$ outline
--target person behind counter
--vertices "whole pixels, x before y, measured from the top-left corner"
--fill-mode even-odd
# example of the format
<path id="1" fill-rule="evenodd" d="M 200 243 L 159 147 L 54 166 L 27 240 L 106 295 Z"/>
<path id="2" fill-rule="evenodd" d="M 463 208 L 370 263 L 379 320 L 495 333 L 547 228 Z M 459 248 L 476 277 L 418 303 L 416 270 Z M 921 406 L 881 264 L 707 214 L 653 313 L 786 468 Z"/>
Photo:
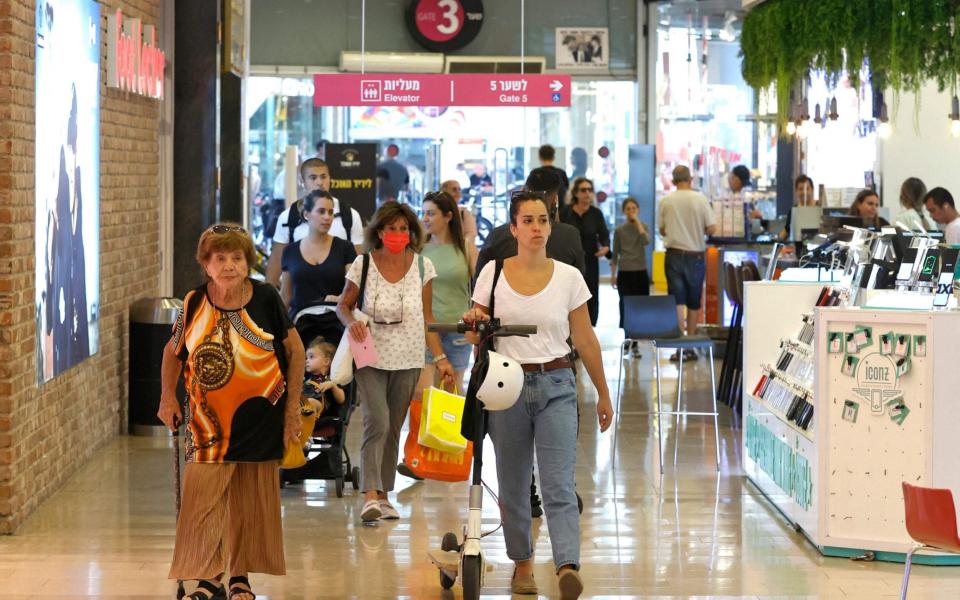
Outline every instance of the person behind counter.
<path id="1" fill-rule="evenodd" d="M 804 174 L 800 174 L 795 180 L 794 186 L 793 207 L 798 207 L 817 206 L 817 201 L 814 194 L 814 184 L 812 179 L 808 176 Z M 787 213 L 784 228 L 779 237 L 784 240 L 789 238 L 791 234 L 793 211 L 791 210 Z"/>
<path id="2" fill-rule="evenodd" d="M 939 224 L 944 232 L 944 241 L 950 245 L 960 245 L 960 217 L 956 209 L 954 200 L 949 191 L 941 187 L 936 187 L 929 191 L 924 198 L 924 204 L 934 221 Z"/>
<path id="3" fill-rule="evenodd" d="M 795 179 L 793 207 L 814 206 L 818 205 L 815 197 L 813 180 L 805 174 L 801 174 Z"/>
<path id="4" fill-rule="evenodd" d="M 728 177 L 728 183 L 732 193 L 739 193 L 750 186 L 751 177 L 749 168 L 742 164 L 734 167 Z"/>
<path id="5" fill-rule="evenodd" d="M 914 231 L 928 231 L 937 229 L 935 225 L 924 205 L 924 199 L 927 194 L 927 189 L 923 181 L 915 177 L 909 177 L 901 184 L 899 200 L 902 210 L 896 221 Z"/>
<path id="6" fill-rule="evenodd" d="M 885 226 L 889 226 L 889 223 L 878 214 L 879 200 L 877 193 L 870 189 L 865 189 L 858 193 L 849 210 L 849 214 L 853 216 L 858 216 L 862 218 L 866 227 L 878 228 Z"/>

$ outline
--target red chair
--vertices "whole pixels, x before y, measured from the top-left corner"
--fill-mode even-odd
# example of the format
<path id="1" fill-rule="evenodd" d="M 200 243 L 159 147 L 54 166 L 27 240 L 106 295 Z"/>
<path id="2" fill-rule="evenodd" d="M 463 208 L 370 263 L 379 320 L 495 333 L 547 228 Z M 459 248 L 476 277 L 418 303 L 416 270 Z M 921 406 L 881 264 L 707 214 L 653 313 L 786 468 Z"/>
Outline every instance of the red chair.
<path id="1" fill-rule="evenodd" d="M 958 535 L 955 505 L 951 490 L 913 486 L 903 481 L 902 486 L 904 498 L 906 527 L 910 536 L 917 543 L 906 555 L 904 576 L 901 591 L 901 600 L 906 599 L 913 554 L 920 549 L 930 549 L 960 554 L 960 539 Z"/>

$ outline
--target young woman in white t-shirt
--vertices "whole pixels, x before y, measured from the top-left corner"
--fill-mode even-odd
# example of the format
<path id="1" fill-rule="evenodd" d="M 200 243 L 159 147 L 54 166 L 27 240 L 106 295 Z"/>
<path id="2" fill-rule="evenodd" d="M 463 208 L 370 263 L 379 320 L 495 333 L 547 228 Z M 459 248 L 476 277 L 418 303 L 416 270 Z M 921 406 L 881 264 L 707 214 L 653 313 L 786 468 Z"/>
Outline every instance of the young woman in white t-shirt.
<path id="1" fill-rule="evenodd" d="M 523 364 L 525 374 L 523 390 L 515 405 L 508 410 L 489 413 L 488 428 L 495 450 L 507 554 L 516 564 L 511 586 L 513 593 L 534 594 L 538 591 L 533 576 L 533 552 L 529 495 L 530 475 L 536 449 L 544 506 L 562 599 L 578 598 L 583 589 L 580 577 L 580 524 L 574 480 L 578 418 L 576 383 L 567 340 L 570 336 L 598 393 L 597 410 L 600 431 L 608 430 L 614 415 L 602 366 L 600 345 L 591 326 L 586 301 L 591 297 L 580 271 L 546 256 L 546 244 L 551 228 L 547 204 L 540 194 L 525 192 L 513 197 L 510 208 L 511 232 L 518 242 L 518 256 L 506 259 L 495 289 L 495 315 L 504 324 L 530 324 L 539 327 L 536 336 L 499 339 L 496 350 Z M 462 317 L 468 323 L 487 319 L 495 266 L 491 261 L 480 273 L 473 294 L 474 307 Z M 467 334 L 475 344 L 477 337 Z"/>

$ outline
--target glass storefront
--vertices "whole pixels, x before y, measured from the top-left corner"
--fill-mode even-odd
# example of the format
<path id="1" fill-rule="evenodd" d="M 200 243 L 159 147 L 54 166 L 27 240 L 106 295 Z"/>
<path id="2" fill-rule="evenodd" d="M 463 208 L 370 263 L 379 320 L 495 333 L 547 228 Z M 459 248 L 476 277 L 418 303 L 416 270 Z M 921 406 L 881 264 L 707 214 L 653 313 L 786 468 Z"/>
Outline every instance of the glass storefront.
<path id="1" fill-rule="evenodd" d="M 296 146 L 299 161 L 316 154 L 315 144 L 320 141 L 378 143 L 381 158 L 392 143 L 399 150 L 396 159 L 408 170 L 410 185 L 399 197 L 417 207 L 426 192 L 437 189 L 444 179 L 460 179 L 465 190 L 470 187 L 470 175 L 475 181 L 488 174 L 490 185 L 473 186 L 474 211 L 492 227 L 505 221 L 508 192 L 522 185 L 527 173 L 539 164 L 537 150 L 541 144 L 550 143 L 557 149 L 555 165 L 566 170 L 571 179 L 579 174 L 592 178 L 603 202 L 598 202 L 612 226 L 615 219 L 615 200 L 625 195 L 628 183 L 628 147 L 637 141 L 637 85 L 631 81 L 574 81 L 570 108 L 402 107 L 313 108 L 313 81 L 308 78 L 255 77 L 251 77 L 247 99 L 249 130 L 248 158 L 251 171 L 251 222 L 256 232 L 263 206 L 283 196 L 283 165 L 287 145 Z"/>
<path id="2" fill-rule="evenodd" d="M 753 170 L 758 188 L 768 187 L 774 182 L 776 173 L 776 127 L 761 106 L 760 99 L 742 78 L 739 51 L 740 22 L 738 18 L 739 0 L 704 2 L 680 1 L 659 3 L 656 8 L 657 21 L 655 54 L 656 68 L 654 79 L 656 94 L 657 189 L 661 192 L 672 190 L 671 170 L 681 164 L 689 166 L 697 179 L 695 186 L 711 197 L 719 195 L 726 185 L 725 176 L 736 164 L 744 164 Z"/>

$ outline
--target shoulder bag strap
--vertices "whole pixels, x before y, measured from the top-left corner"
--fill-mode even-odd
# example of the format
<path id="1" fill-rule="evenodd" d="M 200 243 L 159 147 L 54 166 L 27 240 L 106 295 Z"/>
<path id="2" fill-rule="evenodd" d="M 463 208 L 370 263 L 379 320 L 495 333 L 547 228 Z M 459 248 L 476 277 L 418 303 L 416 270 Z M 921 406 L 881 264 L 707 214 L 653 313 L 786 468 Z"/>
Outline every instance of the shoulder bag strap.
<path id="1" fill-rule="evenodd" d="M 362 269 L 357 306 L 358 310 L 362 311 L 363 307 L 364 293 L 369 269 L 370 259 L 370 254 L 364 252 L 362 262 Z"/>

